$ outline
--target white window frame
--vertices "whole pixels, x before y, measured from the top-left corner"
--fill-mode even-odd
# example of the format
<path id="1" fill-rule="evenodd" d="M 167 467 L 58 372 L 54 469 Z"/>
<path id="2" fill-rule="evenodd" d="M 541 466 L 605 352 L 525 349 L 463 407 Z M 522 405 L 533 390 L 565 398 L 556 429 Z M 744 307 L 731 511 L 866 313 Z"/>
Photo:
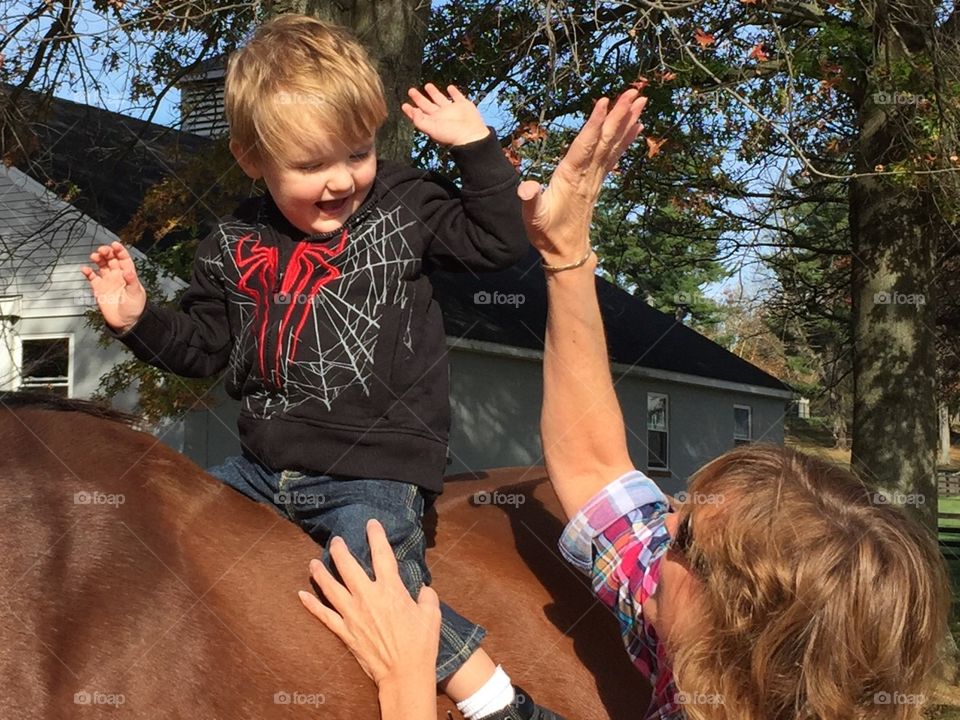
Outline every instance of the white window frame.
<path id="1" fill-rule="evenodd" d="M 670 441 L 669 436 L 670 406 L 668 393 L 648 392 L 647 395 L 646 418 L 647 439 L 647 468 L 650 470 L 665 471 L 669 471 L 670 465 Z M 650 446 L 650 441 L 649 436 L 651 432 L 662 432 L 666 438 L 665 447 L 665 458 L 663 458 L 663 465 L 653 464 L 653 455 Z M 655 428 L 650 428 L 650 403 L 651 399 L 660 399 L 664 399 L 665 415 L 663 429 Z"/>
<path id="2" fill-rule="evenodd" d="M 734 446 L 739 446 L 753 442 L 752 406 L 741 404 L 734 404 L 734 425 L 733 434 Z M 736 410 L 746 410 L 748 414 L 748 428 L 746 437 L 737 436 Z"/>
<path id="3" fill-rule="evenodd" d="M 42 390 L 42 386 L 24 385 L 23 366 L 23 342 L 35 340 L 55 340 L 64 339 L 68 340 L 67 397 L 74 398 L 75 368 L 75 338 L 73 333 L 65 332 L 58 333 L 34 333 L 21 335 L 17 338 L 16 349 L 16 363 L 17 385 L 20 390 L 34 388 Z"/>

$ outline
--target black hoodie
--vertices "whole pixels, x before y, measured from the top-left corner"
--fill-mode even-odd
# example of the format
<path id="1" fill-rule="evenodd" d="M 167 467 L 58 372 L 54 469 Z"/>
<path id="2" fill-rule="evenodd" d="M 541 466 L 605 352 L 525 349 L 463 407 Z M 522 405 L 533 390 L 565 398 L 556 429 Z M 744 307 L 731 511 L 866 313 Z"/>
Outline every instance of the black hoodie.
<path id="1" fill-rule="evenodd" d="M 137 325 L 117 337 L 142 360 L 185 377 L 207 377 L 226 368 L 226 392 L 242 402 L 239 430 L 244 453 L 274 471 L 291 470 L 406 481 L 435 492 L 441 492 L 449 427 L 448 373 L 442 316 L 427 275 L 432 269 L 479 272 L 506 269 L 524 255 L 527 245 L 516 188 L 519 179 L 492 132 L 486 139 L 450 150 L 462 176 L 462 191 L 441 176 L 380 159 L 370 196 L 339 231 L 307 237 L 288 223 L 269 196 L 249 200 L 200 243 L 190 285 L 177 312 L 149 302 Z"/>

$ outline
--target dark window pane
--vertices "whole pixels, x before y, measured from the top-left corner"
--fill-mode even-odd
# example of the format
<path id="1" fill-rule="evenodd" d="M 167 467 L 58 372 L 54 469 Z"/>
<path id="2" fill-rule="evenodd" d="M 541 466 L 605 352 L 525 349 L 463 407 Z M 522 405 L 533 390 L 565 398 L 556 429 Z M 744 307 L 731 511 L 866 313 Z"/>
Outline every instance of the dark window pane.
<path id="1" fill-rule="evenodd" d="M 752 437 L 751 430 L 751 409 L 747 407 L 734 407 L 734 420 L 735 424 L 734 431 L 734 438 L 738 440 L 747 440 Z"/>
<path id="2" fill-rule="evenodd" d="M 69 338 L 57 338 L 56 339 L 22 340 L 22 371 L 24 378 L 67 378 L 69 371 Z"/>
<path id="3" fill-rule="evenodd" d="M 55 338 L 51 339 L 22 339 L 22 386 L 45 389 L 67 397 L 69 389 L 69 338 Z"/>
<path id="4" fill-rule="evenodd" d="M 667 432 L 654 431 L 652 430 L 648 432 L 648 445 L 649 451 L 648 467 L 666 469 L 668 466 L 667 462 L 668 458 L 667 436 Z"/>

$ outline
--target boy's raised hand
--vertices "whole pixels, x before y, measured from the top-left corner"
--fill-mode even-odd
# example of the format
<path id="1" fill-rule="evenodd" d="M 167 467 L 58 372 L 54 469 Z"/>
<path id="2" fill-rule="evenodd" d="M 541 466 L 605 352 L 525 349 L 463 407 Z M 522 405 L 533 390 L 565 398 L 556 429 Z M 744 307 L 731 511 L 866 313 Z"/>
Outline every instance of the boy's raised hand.
<path id="1" fill-rule="evenodd" d="M 81 271 L 89 282 L 100 310 L 109 326 L 118 331 L 124 331 L 133 326 L 143 313 L 146 303 L 146 292 L 138 278 L 132 257 L 124 246 L 118 242 L 114 242 L 109 245 L 102 245 L 89 256 L 91 260 L 96 266 L 96 270 L 83 266 Z"/>
<path id="2" fill-rule="evenodd" d="M 453 85 L 447 87 L 448 97 L 430 82 L 424 86 L 425 95 L 415 88 L 409 88 L 408 93 L 412 103 L 403 103 L 401 107 L 404 113 L 412 122 L 417 129 L 425 133 L 434 141 L 448 145 L 461 145 L 486 138 L 490 132 L 475 104 L 465 96 Z"/>

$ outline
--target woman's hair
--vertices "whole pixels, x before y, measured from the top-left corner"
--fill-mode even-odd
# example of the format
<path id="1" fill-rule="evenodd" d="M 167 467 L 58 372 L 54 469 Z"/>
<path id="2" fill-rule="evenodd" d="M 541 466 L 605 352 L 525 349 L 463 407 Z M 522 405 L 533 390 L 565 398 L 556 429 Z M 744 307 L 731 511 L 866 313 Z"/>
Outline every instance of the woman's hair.
<path id="1" fill-rule="evenodd" d="M 692 539 L 688 554 L 700 587 L 695 600 L 701 623 L 692 622 L 672 649 L 672 668 L 683 706 L 690 720 L 854 720 L 919 718 L 946 634 L 950 600 L 946 569 L 933 534 L 899 508 L 891 505 L 849 471 L 801 453 L 773 446 L 751 445 L 732 450 L 704 466 L 691 479 L 689 489 Z"/>
<path id="2" fill-rule="evenodd" d="M 381 79 L 362 45 L 344 28 L 302 15 L 284 13 L 259 27 L 247 45 L 230 55 L 225 82 L 225 107 L 231 138 L 245 151 L 256 151 L 262 160 L 280 164 L 307 140 L 320 136 L 331 136 L 351 148 L 369 142 L 388 115 Z"/>

